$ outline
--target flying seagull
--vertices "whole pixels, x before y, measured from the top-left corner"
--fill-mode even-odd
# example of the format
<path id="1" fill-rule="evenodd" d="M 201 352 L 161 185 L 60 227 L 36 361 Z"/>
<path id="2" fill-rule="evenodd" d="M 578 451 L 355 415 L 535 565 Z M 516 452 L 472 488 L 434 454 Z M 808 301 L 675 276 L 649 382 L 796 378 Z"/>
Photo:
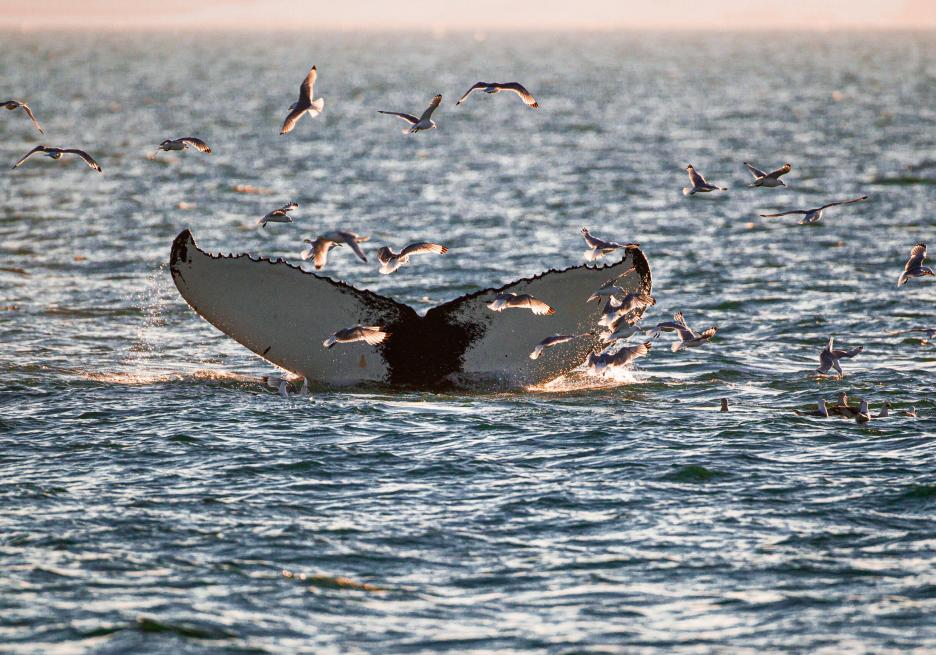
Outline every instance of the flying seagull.
<path id="1" fill-rule="evenodd" d="M 927 251 L 926 244 L 922 243 L 918 243 L 911 248 L 910 257 L 906 263 L 904 270 L 898 279 L 897 286 L 904 286 L 912 277 L 936 276 L 936 273 L 929 267 L 922 266 L 927 257 Z"/>
<path id="2" fill-rule="evenodd" d="M 598 374 L 607 368 L 616 368 L 623 367 L 638 358 L 644 356 L 652 349 L 652 342 L 648 341 L 644 343 L 629 347 L 624 347 L 612 354 L 607 352 L 598 353 L 594 352 L 589 354 L 586 364 Z"/>
<path id="3" fill-rule="evenodd" d="M 89 155 L 82 150 L 78 149 L 50 147 L 43 145 L 39 145 L 34 148 L 12 165 L 11 169 L 15 169 L 22 165 L 31 155 L 40 152 L 53 159 L 57 160 L 61 159 L 64 154 L 73 154 L 78 156 L 87 163 L 89 167 L 99 172 L 102 172 L 100 165 Z"/>
<path id="4" fill-rule="evenodd" d="M 677 352 L 680 350 L 687 348 L 697 347 L 709 341 L 714 337 L 718 330 L 717 326 L 713 326 L 700 333 L 693 330 L 688 326 L 681 312 L 677 312 L 674 316 L 675 331 L 680 339 L 673 343 L 671 347 L 672 352 Z"/>
<path id="5" fill-rule="evenodd" d="M 313 256 L 316 270 L 320 270 L 325 265 L 328 251 L 334 246 L 348 245 L 362 261 L 367 262 L 367 258 L 358 244 L 368 240 L 369 237 L 358 235 L 354 233 L 341 230 L 334 230 L 321 235 L 314 240 L 305 239 L 304 243 L 309 244 L 311 248 L 308 248 L 301 253 L 301 257 L 306 260 Z"/>
<path id="6" fill-rule="evenodd" d="M 840 377 L 845 377 L 839 362 L 840 358 L 852 358 L 859 354 L 863 349 L 863 344 L 851 350 L 837 350 L 833 348 L 834 337 L 830 337 L 827 345 L 820 354 L 820 365 L 815 371 L 821 374 L 827 374 L 829 370 L 834 368 L 838 373 Z"/>
<path id="7" fill-rule="evenodd" d="M 396 253 L 388 247 L 381 247 L 378 251 L 378 259 L 381 263 L 379 272 L 383 274 L 388 274 L 392 273 L 402 266 L 408 263 L 410 256 L 417 254 L 444 254 L 448 252 L 448 248 L 438 244 L 427 242 L 419 242 L 407 245 L 398 253 Z"/>
<path id="8" fill-rule="evenodd" d="M 157 150 L 149 156 L 149 159 L 155 159 L 159 151 L 180 151 L 188 148 L 195 149 L 202 153 L 211 154 L 212 150 L 209 145 L 199 138 L 193 137 L 184 137 L 177 139 L 167 139 L 163 141 L 157 146 Z"/>
<path id="9" fill-rule="evenodd" d="M 699 193 L 717 191 L 725 191 L 728 189 L 707 183 L 703 176 L 690 164 L 686 168 L 692 187 L 686 187 L 682 189 L 683 195 L 687 196 Z"/>
<path id="10" fill-rule="evenodd" d="M 529 309 L 536 315 L 552 315 L 557 311 L 544 302 L 529 294 L 518 294 L 510 292 L 501 292 L 496 295 L 494 299 L 486 306 L 491 310 L 497 312 L 512 308 Z"/>
<path id="11" fill-rule="evenodd" d="M 35 117 L 27 103 L 14 100 L 7 100 L 7 101 L 0 103 L 0 108 L 4 108 L 11 111 L 19 108 L 23 109 L 41 135 L 44 131 Z"/>
<path id="12" fill-rule="evenodd" d="M 624 289 L 616 285 L 616 282 L 623 276 L 635 271 L 635 267 L 632 267 L 627 270 L 602 284 L 597 290 L 590 295 L 586 302 L 590 302 L 593 300 L 599 300 L 603 297 L 610 297 L 625 293 Z"/>
<path id="13" fill-rule="evenodd" d="M 743 162 L 754 177 L 754 181 L 748 187 L 766 187 L 770 188 L 787 185 L 779 178 L 792 170 L 792 164 L 786 163 L 780 168 L 771 172 L 767 173 L 755 167 L 750 162 Z"/>
<path id="14" fill-rule="evenodd" d="M 298 203 L 291 202 L 268 213 L 257 221 L 257 225 L 262 228 L 265 228 L 268 223 L 292 223 L 293 219 L 287 214 L 299 207 Z"/>
<path id="15" fill-rule="evenodd" d="M 646 329 L 630 323 L 626 316 L 622 316 L 617 319 L 608 327 L 607 331 L 601 334 L 600 337 L 605 344 L 609 344 L 616 341 L 628 339 L 638 332 L 645 332 Z"/>
<path id="16" fill-rule="evenodd" d="M 583 336 L 587 336 L 587 332 L 586 334 L 570 335 L 555 335 L 547 337 L 537 344 L 529 356 L 530 360 L 535 360 L 539 358 L 542 353 L 547 349 Z"/>
<path id="17" fill-rule="evenodd" d="M 622 244 L 615 242 L 607 241 L 591 235 L 587 227 L 583 227 L 581 232 L 590 250 L 585 252 L 584 256 L 587 261 L 595 261 L 601 257 L 621 248 L 638 248 L 639 244 L 632 243 L 626 244 Z"/>
<path id="18" fill-rule="evenodd" d="M 436 123 L 430 119 L 432 114 L 440 104 L 442 99 L 442 95 L 438 93 L 432 100 L 428 108 L 422 114 L 419 118 L 410 114 L 390 111 L 378 110 L 378 113 L 397 116 L 401 118 L 411 126 L 402 130 L 403 134 L 412 134 L 421 131 L 433 129 L 437 127 Z"/>
<path id="19" fill-rule="evenodd" d="M 289 108 L 289 113 L 286 118 L 281 129 L 280 135 L 286 134 L 292 131 L 298 121 L 304 114 L 308 113 L 310 117 L 314 117 L 318 115 L 323 111 L 325 103 L 324 98 L 319 98 L 313 101 L 313 87 L 317 77 L 317 67 L 313 66 L 300 86 L 299 97 L 296 103 L 292 104 Z"/>
<path id="20" fill-rule="evenodd" d="M 625 315 L 633 311 L 641 309 L 650 306 L 655 305 L 656 301 L 651 295 L 642 293 L 636 292 L 627 294 L 619 299 L 614 296 L 610 297 L 606 306 L 603 314 L 598 323 L 600 325 L 609 327 Z"/>
<path id="21" fill-rule="evenodd" d="M 371 345 L 376 345 L 384 341 L 389 335 L 384 329 L 378 326 L 370 326 L 354 325 L 356 326 L 338 330 L 323 341 L 324 348 L 329 349 L 337 343 L 351 343 L 359 341 L 364 341 Z"/>
<path id="22" fill-rule="evenodd" d="M 284 374 L 278 377 L 271 375 L 267 375 L 264 379 L 267 386 L 271 388 L 277 389 L 279 394 L 284 398 L 288 398 L 290 394 L 289 389 L 289 382 Z"/>
<path id="23" fill-rule="evenodd" d="M 778 213 L 768 214 L 760 214 L 761 217 L 780 217 L 790 215 L 801 214 L 803 217 L 798 224 L 809 224 L 818 222 L 822 218 L 824 210 L 830 207 L 855 203 L 869 199 L 867 195 L 860 197 L 848 200 L 829 203 L 820 207 L 803 210 L 792 210 Z"/>
<path id="24" fill-rule="evenodd" d="M 539 107 L 538 103 L 532 95 L 520 84 L 516 82 L 507 83 L 487 82 L 476 82 L 455 104 L 459 105 L 467 99 L 472 92 L 479 89 L 489 94 L 494 94 L 505 91 L 516 93 L 528 107 L 535 109 Z"/>

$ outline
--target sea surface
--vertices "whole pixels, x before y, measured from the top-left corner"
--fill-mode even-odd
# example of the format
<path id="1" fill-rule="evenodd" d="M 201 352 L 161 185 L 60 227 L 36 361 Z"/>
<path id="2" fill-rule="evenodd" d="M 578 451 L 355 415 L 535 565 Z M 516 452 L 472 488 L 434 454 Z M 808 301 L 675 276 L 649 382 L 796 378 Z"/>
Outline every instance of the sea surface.
<path id="1" fill-rule="evenodd" d="M 5 33 L 0 61 L 0 96 L 27 98 L 47 132 L 40 136 L 21 112 L 0 112 L 0 162 L 13 162 L 38 143 L 86 148 L 102 164 L 102 175 L 75 161 L 38 158 L 0 174 L 0 653 L 922 653 L 936 648 L 936 344 L 889 331 L 936 324 L 936 280 L 894 286 L 914 242 L 936 243 L 936 33 L 591 34 L 191 34 Z M 681 310 L 693 327 L 720 326 L 710 345 L 674 355 L 664 334 L 623 383 L 499 394 L 313 390 L 312 397 L 283 399 L 260 378 L 278 371 L 199 318 L 177 294 L 166 267 L 172 238 L 188 227 L 205 250 L 298 259 L 302 239 L 339 226 L 371 236 L 369 246 L 438 239 L 452 250 L 383 276 L 341 248 L 330 256 L 327 274 L 424 309 L 460 294 L 583 261 L 582 226 L 605 238 L 639 242 L 651 263 L 657 305 L 645 315 L 649 324 Z M 896 415 L 867 424 L 794 415 L 840 393 L 894 406 Z M 278 129 L 312 63 L 326 111 L 283 138 Z M 542 103 L 534 112 L 508 94 L 453 102 L 476 80 L 522 81 Z M 435 130 L 406 138 L 400 121 L 375 110 L 421 112 L 435 92 L 445 95 Z M 812 376 L 827 337 L 865 351 L 844 364 L 844 381 Z M 757 216 L 867 194 L 869 202 L 831 209 L 817 226 Z M 743 160 L 769 170 L 792 162 L 787 189 L 751 189 Z M 193 135 L 208 141 L 215 153 L 150 153 L 162 139 Z M 685 198 L 686 163 L 730 191 Z M 256 218 L 293 199 L 296 223 L 256 230 Z"/>

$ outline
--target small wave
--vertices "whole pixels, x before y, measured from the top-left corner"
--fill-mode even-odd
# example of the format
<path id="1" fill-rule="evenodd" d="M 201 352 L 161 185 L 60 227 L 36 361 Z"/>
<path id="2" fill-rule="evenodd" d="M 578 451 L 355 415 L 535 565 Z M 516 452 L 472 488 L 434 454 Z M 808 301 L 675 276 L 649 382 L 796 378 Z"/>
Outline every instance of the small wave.
<path id="1" fill-rule="evenodd" d="M 344 576 L 312 575 L 307 575 L 303 573 L 295 573 L 288 570 L 283 570 L 282 576 L 287 579 L 291 579 L 308 584 L 312 587 L 322 589 L 342 589 L 371 592 L 385 592 L 388 590 L 368 583 L 359 582 Z"/>
<path id="2" fill-rule="evenodd" d="M 691 482 L 700 483 L 727 476 L 728 474 L 720 471 L 708 469 L 699 465 L 687 465 L 661 476 L 662 480 L 678 482 Z"/>
<path id="3" fill-rule="evenodd" d="M 138 618 L 135 625 L 136 629 L 144 633 L 173 633 L 184 637 L 208 640 L 217 640 L 233 638 L 235 634 L 214 626 L 205 626 L 187 622 L 170 623 L 143 616 Z"/>
<path id="4" fill-rule="evenodd" d="M 527 387 L 526 390 L 532 392 L 563 392 L 612 388 L 641 381 L 633 370 L 611 370 L 599 375 L 586 370 L 574 370 L 543 384 Z"/>

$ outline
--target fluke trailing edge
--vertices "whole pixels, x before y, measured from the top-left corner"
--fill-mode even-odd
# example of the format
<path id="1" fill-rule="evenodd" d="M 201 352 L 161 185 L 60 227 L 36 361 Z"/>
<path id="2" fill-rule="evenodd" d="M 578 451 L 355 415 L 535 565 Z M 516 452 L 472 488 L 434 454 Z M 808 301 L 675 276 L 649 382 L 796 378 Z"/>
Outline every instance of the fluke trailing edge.
<path id="1" fill-rule="evenodd" d="M 494 289 L 480 290 L 432 308 L 422 317 L 411 307 L 372 292 L 302 270 L 282 260 L 272 261 L 246 255 L 228 256 L 212 255 L 198 248 L 189 229 L 177 235 L 171 250 L 170 271 L 180 294 L 196 312 L 217 328 L 268 361 L 324 386 L 380 384 L 420 388 L 470 387 L 475 388 L 519 388 L 546 383 L 580 366 L 600 343 L 596 328 L 603 311 L 597 304 L 583 302 L 607 279 L 632 267 L 636 270 L 618 283 L 629 293 L 650 294 L 651 274 L 648 262 L 638 247 L 628 247 L 623 258 L 606 266 L 578 266 L 559 271 L 553 270 Z M 351 326 L 380 326 L 388 336 L 374 345 L 359 341 L 340 348 L 322 348 L 323 339 Z M 491 311 L 487 306 L 500 293 L 533 295 L 555 310 L 553 314 L 537 315 L 530 311 Z M 530 359 L 530 351 L 549 335 L 574 333 L 580 337 Z"/>

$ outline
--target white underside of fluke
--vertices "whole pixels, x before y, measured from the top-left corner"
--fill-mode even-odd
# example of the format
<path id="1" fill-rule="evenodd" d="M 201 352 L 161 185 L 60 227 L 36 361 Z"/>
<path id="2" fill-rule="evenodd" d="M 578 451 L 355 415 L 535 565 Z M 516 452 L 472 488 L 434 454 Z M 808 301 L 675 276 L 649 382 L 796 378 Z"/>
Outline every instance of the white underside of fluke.
<path id="1" fill-rule="evenodd" d="M 651 292 L 650 266 L 638 248 L 629 249 L 623 259 L 603 267 L 579 266 L 517 281 L 503 287 L 476 292 L 430 309 L 422 318 L 413 309 L 391 299 L 307 272 L 289 263 L 243 256 L 213 256 L 199 249 L 188 229 L 175 238 L 169 267 L 180 294 L 199 315 L 249 349 L 282 368 L 304 376 L 322 387 L 375 384 L 422 388 L 454 386 L 477 388 L 520 388 L 547 383 L 580 365 L 600 341 L 594 334 L 547 349 L 537 360 L 530 360 L 529 353 L 543 338 L 555 334 L 578 334 L 597 331 L 603 303 L 584 302 L 604 282 L 632 267 L 636 268 L 617 283 L 627 291 Z M 324 349 L 321 341 L 337 330 L 358 324 L 381 326 L 391 335 L 377 347 L 358 342 Z M 495 313 L 486 306 L 498 291 L 532 294 L 557 310 L 553 315 L 537 316 L 527 309 L 509 309 Z"/>

